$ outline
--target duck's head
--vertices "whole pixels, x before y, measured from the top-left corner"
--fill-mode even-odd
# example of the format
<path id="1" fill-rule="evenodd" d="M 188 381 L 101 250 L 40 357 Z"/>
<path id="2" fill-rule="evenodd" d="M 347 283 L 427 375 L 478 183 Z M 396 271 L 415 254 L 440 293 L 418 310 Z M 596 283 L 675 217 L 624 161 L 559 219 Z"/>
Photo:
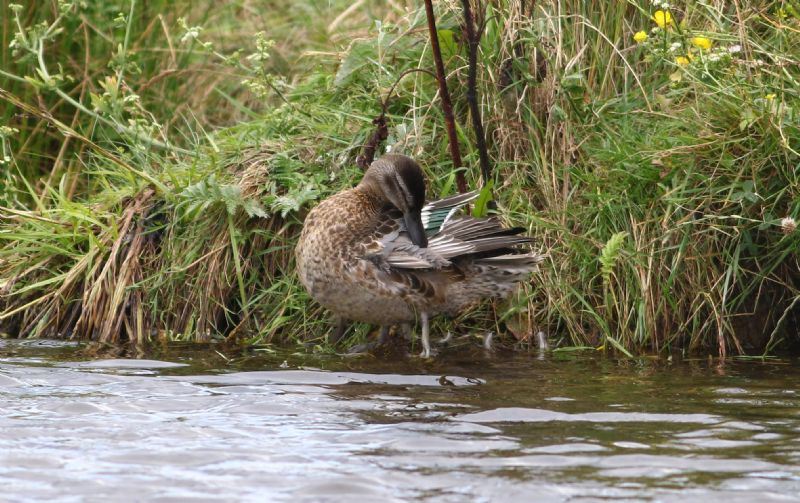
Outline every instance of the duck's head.
<path id="1" fill-rule="evenodd" d="M 425 184 L 422 170 L 414 160 L 406 156 L 394 154 L 390 154 L 375 160 L 368 169 L 358 187 L 378 197 L 385 203 L 391 204 L 403 213 L 405 224 L 412 242 L 419 247 L 427 247 L 428 242 L 421 218 L 421 210 L 425 203 Z"/>

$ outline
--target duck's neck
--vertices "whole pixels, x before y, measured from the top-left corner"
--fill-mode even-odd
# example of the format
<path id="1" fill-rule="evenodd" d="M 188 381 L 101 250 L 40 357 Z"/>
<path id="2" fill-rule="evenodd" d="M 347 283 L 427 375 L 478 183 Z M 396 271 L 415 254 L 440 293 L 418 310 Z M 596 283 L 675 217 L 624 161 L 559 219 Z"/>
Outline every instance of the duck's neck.
<path id="1" fill-rule="evenodd" d="M 377 215 L 388 205 L 390 204 L 379 190 L 371 184 L 366 184 L 362 182 L 354 188 L 354 192 L 356 192 L 361 199 L 364 210 L 371 214 Z"/>

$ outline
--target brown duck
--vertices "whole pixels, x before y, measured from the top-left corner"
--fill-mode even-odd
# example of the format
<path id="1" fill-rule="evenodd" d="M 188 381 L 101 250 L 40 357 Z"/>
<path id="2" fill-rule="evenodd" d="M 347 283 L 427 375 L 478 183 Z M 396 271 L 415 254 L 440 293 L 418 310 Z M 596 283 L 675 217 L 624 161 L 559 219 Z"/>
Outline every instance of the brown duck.
<path id="1" fill-rule="evenodd" d="M 497 218 L 478 218 L 454 215 L 458 209 L 478 196 L 478 191 L 425 203 L 425 184 L 422 171 L 414 159 L 401 155 L 387 155 L 373 162 L 356 188 L 342 191 L 323 201 L 309 213 L 295 251 L 299 277 L 310 295 L 337 316 L 340 336 L 348 319 L 382 326 L 380 341 L 385 341 L 391 326 L 411 324 L 419 319 L 422 326 L 422 357 L 430 357 L 429 318 L 438 314 L 455 315 L 483 299 L 504 297 L 542 261 L 541 255 L 519 248 L 532 242 L 530 238 L 518 235 L 524 229 L 503 227 Z"/>

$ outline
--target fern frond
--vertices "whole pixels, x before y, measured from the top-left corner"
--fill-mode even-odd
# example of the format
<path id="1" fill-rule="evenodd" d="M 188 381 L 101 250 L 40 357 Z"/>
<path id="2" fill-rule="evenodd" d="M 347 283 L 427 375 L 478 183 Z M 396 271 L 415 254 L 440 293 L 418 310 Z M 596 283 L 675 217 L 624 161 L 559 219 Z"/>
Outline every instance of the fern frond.
<path id="1" fill-rule="evenodd" d="M 611 236 L 602 249 L 599 259 L 601 264 L 601 272 L 604 284 L 608 284 L 615 265 L 621 253 L 625 239 L 629 234 L 625 231 L 621 231 Z"/>

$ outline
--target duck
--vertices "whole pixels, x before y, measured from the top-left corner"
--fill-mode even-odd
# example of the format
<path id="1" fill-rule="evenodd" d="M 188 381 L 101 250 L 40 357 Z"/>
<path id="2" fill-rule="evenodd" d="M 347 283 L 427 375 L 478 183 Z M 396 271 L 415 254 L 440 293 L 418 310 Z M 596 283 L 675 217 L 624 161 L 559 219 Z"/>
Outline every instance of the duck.
<path id="1" fill-rule="evenodd" d="M 478 198 L 480 190 L 426 202 L 426 187 L 423 171 L 415 160 L 405 155 L 387 154 L 372 162 L 357 186 L 337 193 L 322 201 L 307 214 L 295 250 L 296 267 L 300 281 L 312 299 L 333 313 L 337 324 L 332 341 L 338 340 L 350 322 L 361 322 L 382 327 L 378 342 L 386 342 L 392 326 L 406 329 L 418 321 L 421 326 L 422 357 L 431 358 L 430 319 L 438 315 L 455 316 L 483 300 L 503 298 L 509 294 L 537 268 L 544 256 L 529 249 L 533 239 L 522 234 L 525 229 L 518 227 L 506 228 L 497 216 L 481 217 L 459 215 L 458 210 Z"/>

